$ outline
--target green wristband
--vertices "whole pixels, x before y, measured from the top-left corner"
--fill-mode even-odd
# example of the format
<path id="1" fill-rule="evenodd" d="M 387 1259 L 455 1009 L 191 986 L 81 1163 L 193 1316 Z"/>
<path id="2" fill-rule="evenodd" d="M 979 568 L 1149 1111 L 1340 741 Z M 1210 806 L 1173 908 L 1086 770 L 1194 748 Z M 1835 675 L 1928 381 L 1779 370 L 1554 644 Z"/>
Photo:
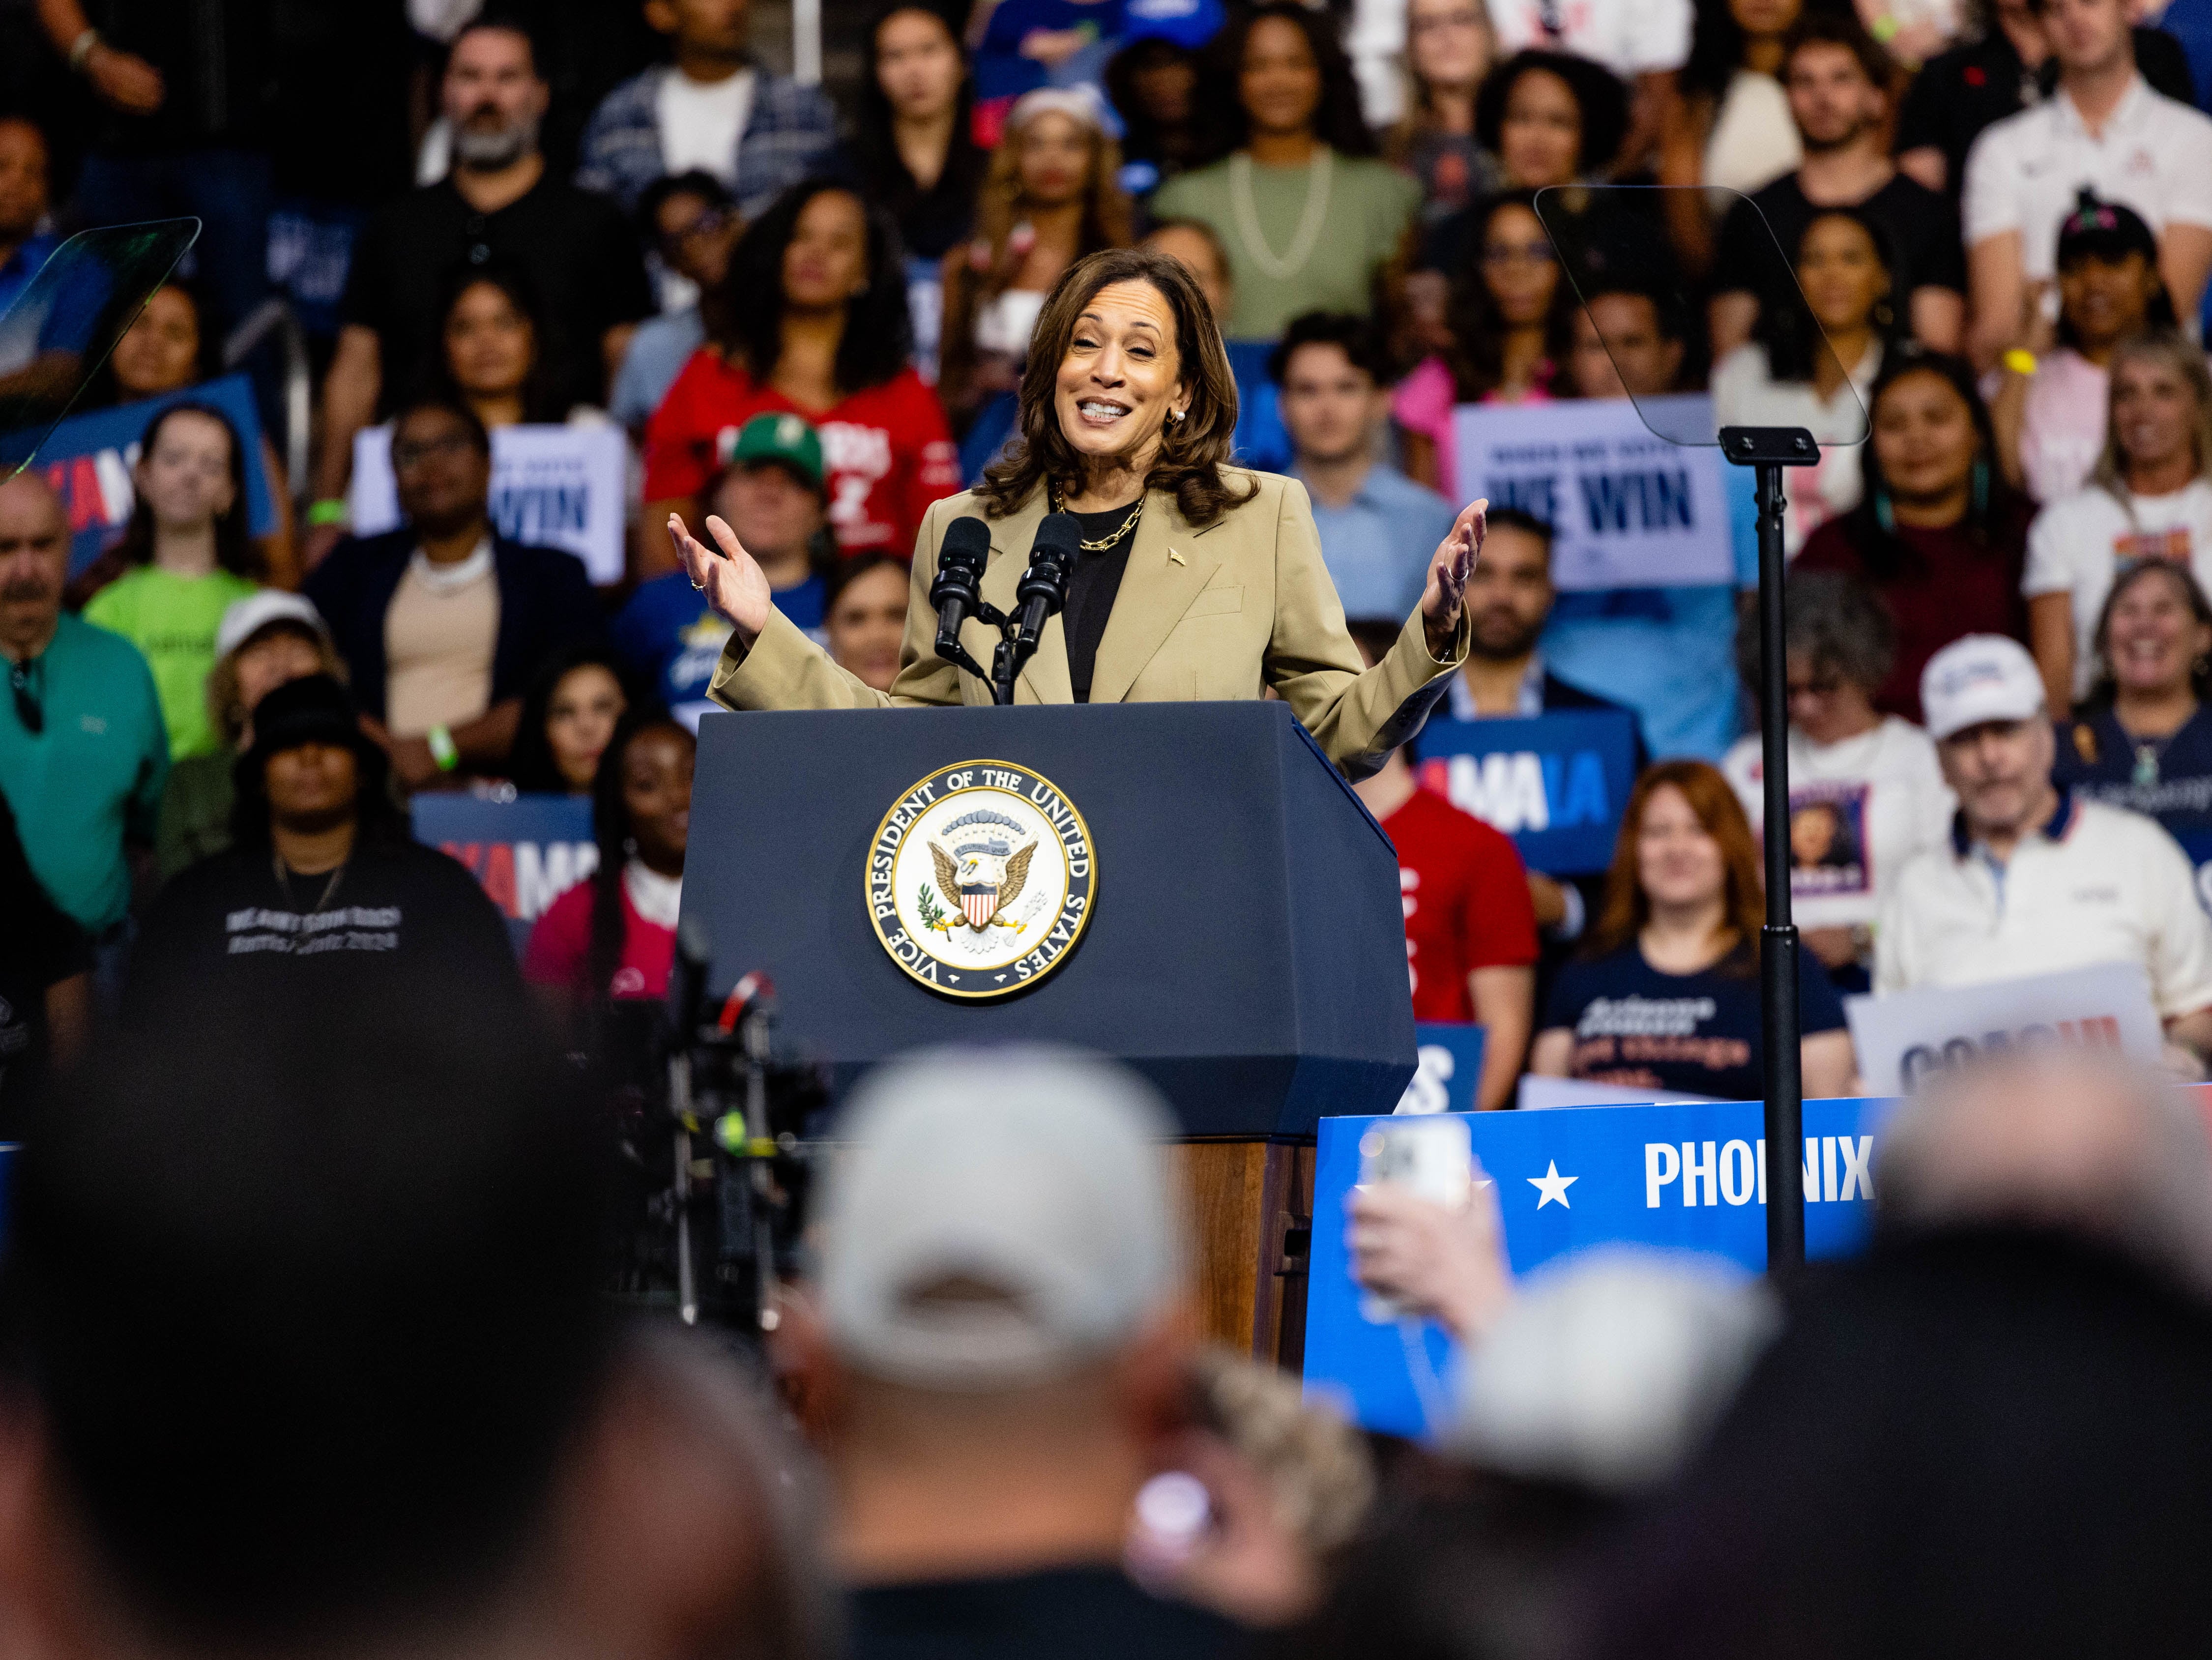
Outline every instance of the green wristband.
<path id="1" fill-rule="evenodd" d="M 426 741 L 439 770 L 445 773 L 453 773 L 459 763 L 459 752 L 448 727 L 441 724 L 431 728 L 426 734 Z"/>
<path id="2" fill-rule="evenodd" d="M 349 516 L 348 503 L 343 498 L 323 498 L 312 502 L 307 510 L 306 521 L 311 528 L 348 525 Z"/>

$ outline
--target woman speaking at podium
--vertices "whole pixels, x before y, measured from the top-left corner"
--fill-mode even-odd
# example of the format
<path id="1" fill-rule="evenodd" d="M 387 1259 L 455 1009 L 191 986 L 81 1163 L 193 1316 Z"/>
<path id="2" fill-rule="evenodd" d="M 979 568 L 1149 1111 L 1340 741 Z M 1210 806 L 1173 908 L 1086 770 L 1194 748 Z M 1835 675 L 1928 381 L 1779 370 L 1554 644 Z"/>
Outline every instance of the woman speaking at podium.
<path id="1" fill-rule="evenodd" d="M 693 582 L 733 627 L 710 695 L 733 709 L 781 709 L 989 703 L 989 687 L 939 656 L 930 593 L 946 529 L 962 516 L 980 516 L 990 533 L 981 597 L 1010 614 L 1039 524 L 1049 511 L 1074 514 L 1082 534 L 1062 612 L 1048 620 L 1014 690 L 1019 702 L 1251 700 L 1272 686 L 1346 775 L 1364 777 L 1418 728 L 1468 648 L 1462 593 L 1485 534 L 1484 501 L 1468 506 L 1433 556 L 1421 602 L 1387 655 L 1364 672 L 1325 567 L 1304 488 L 1293 479 L 1228 466 L 1237 405 L 1234 381 L 1212 312 L 1188 271 L 1172 258 L 1134 248 L 1095 253 L 1068 269 L 1048 299 L 1037 324 L 1021 386 L 1016 442 L 979 488 L 933 503 L 918 535 L 901 671 L 889 694 L 874 690 L 839 668 L 772 605 L 769 583 L 724 520 L 708 519 L 708 547 L 672 516 L 670 530 Z M 996 636 L 972 621 L 962 643 L 987 666 Z"/>

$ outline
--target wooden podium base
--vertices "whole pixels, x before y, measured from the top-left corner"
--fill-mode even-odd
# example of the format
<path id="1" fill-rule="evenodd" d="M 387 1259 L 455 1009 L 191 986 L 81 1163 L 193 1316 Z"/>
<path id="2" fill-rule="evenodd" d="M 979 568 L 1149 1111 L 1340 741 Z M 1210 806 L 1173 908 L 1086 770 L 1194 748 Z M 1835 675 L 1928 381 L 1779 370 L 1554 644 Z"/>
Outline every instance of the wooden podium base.
<path id="1" fill-rule="evenodd" d="M 1193 1140 L 1178 1144 L 1191 1198 L 1196 1248 L 1199 1308 L 1206 1335 L 1212 1339 L 1294 1371 L 1302 1368 L 1316 1149 L 1313 1143 L 1235 1139 Z"/>

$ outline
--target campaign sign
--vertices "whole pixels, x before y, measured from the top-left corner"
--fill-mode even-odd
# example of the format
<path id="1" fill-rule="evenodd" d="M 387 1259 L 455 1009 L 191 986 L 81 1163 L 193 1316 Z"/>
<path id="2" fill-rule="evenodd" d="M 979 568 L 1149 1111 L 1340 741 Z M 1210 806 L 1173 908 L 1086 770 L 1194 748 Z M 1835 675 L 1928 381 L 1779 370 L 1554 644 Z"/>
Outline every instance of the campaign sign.
<path id="1" fill-rule="evenodd" d="M 264 462 L 260 422 L 249 381 L 245 375 L 229 375 L 169 394 L 71 417 L 55 425 L 31 469 L 45 477 L 62 501 L 72 532 L 69 574 L 77 575 L 121 535 L 136 502 L 131 477 L 145 429 L 161 410 L 179 402 L 203 403 L 224 415 L 239 435 L 246 468 L 247 529 L 255 538 L 268 536 L 276 529 L 276 505 Z"/>
<path id="2" fill-rule="evenodd" d="M 1486 1040 L 1485 1028 L 1476 1025 L 1438 1022 L 1416 1024 L 1418 1067 L 1395 1110 L 1396 1115 L 1413 1116 L 1474 1110 L 1476 1092 L 1481 1076 Z"/>
<path id="3" fill-rule="evenodd" d="M 505 918 L 519 953 L 536 921 L 565 891 L 590 876 L 599 864 L 588 798 L 532 794 L 502 800 L 466 794 L 433 793 L 416 795 L 412 803 L 412 828 L 416 842 L 439 848 L 470 869 Z"/>
<path id="4" fill-rule="evenodd" d="M 499 534 L 513 541 L 565 550 L 582 560 L 592 583 L 604 586 L 622 582 L 626 569 L 624 536 L 627 445 L 621 429 L 611 425 L 523 424 L 493 430 L 489 515 Z M 398 526 L 402 520 L 390 459 L 391 428 L 384 424 L 357 433 L 349 506 L 354 533 L 371 536 Z"/>
<path id="5" fill-rule="evenodd" d="M 1555 874 L 1602 871 L 1610 866 L 1620 819 L 1635 777 L 1636 728 L 1633 716 L 1624 710 L 1595 710 L 1468 721 L 1431 718 L 1418 739 L 1419 781 L 1462 809 L 1512 837 L 1529 868 Z"/>
<path id="6" fill-rule="evenodd" d="M 1910 1090 L 1930 1073 L 2007 1047 L 2064 1043 L 2106 1048 L 2154 1063 L 2162 1053 L 2161 1025 L 2150 1001 L 2147 976 L 2139 963 L 2108 964 L 1958 988 L 1925 988 L 1878 996 L 1861 995 L 1845 999 L 1845 1011 L 1863 1076 L 1869 1086 L 1891 1093 Z"/>
<path id="7" fill-rule="evenodd" d="M 1516 1277 L 1574 1250 L 1615 1242 L 1702 1252 L 1762 1272 L 1765 1263 L 1765 1162 L 1760 1101 L 1583 1108 L 1541 1114 L 1478 1113 L 1468 1117 L 1475 1158 L 1497 1186 L 1510 1266 Z M 1457 1397 L 1455 1347 L 1434 1323 L 1411 1319 L 1378 1323 L 1365 1318 L 1345 1249 L 1345 1199 L 1360 1177 L 1362 1134 L 1386 1119 L 1364 1116 L 1320 1120 L 1310 1265 L 1304 1371 L 1308 1392 L 1334 1400 L 1350 1419 L 1371 1430 L 1419 1437 L 1446 1426 Z M 1871 1168 L 1878 1123 L 1895 1103 L 1882 1098 L 1806 1101 L 1802 1157 L 1808 1255 L 1816 1259 L 1846 1256 L 1862 1248 L 1872 1231 Z"/>
<path id="8" fill-rule="evenodd" d="M 1462 404 L 1454 410 L 1459 495 L 1524 509 L 1554 526 L 1553 578 L 1562 591 L 1733 583 L 1735 577 L 1729 515 L 1718 448 L 1674 445 L 1653 435 L 1630 399 L 1572 399 L 1548 404 Z M 1661 421 L 1671 430 L 1713 431 L 1709 397 L 1697 394 L 1644 401 L 1680 411 Z"/>

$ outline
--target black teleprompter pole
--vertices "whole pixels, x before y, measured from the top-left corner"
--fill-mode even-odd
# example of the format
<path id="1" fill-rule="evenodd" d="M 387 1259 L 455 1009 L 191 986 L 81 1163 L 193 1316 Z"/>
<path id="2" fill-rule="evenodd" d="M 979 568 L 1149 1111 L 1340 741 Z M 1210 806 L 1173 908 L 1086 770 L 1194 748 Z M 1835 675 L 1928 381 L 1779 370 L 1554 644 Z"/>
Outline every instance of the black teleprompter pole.
<path id="1" fill-rule="evenodd" d="M 1732 461 L 1754 467 L 1759 551 L 1759 693 L 1764 791 L 1765 917 L 1760 951 L 1769 1274 L 1787 1276 L 1804 1263 L 1804 1236 L 1799 936 L 1791 917 L 1788 778 L 1784 466 L 1815 464 L 1820 452 L 1808 433 L 1800 429 L 1726 429 L 1720 433 L 1723 452 Z"/>

